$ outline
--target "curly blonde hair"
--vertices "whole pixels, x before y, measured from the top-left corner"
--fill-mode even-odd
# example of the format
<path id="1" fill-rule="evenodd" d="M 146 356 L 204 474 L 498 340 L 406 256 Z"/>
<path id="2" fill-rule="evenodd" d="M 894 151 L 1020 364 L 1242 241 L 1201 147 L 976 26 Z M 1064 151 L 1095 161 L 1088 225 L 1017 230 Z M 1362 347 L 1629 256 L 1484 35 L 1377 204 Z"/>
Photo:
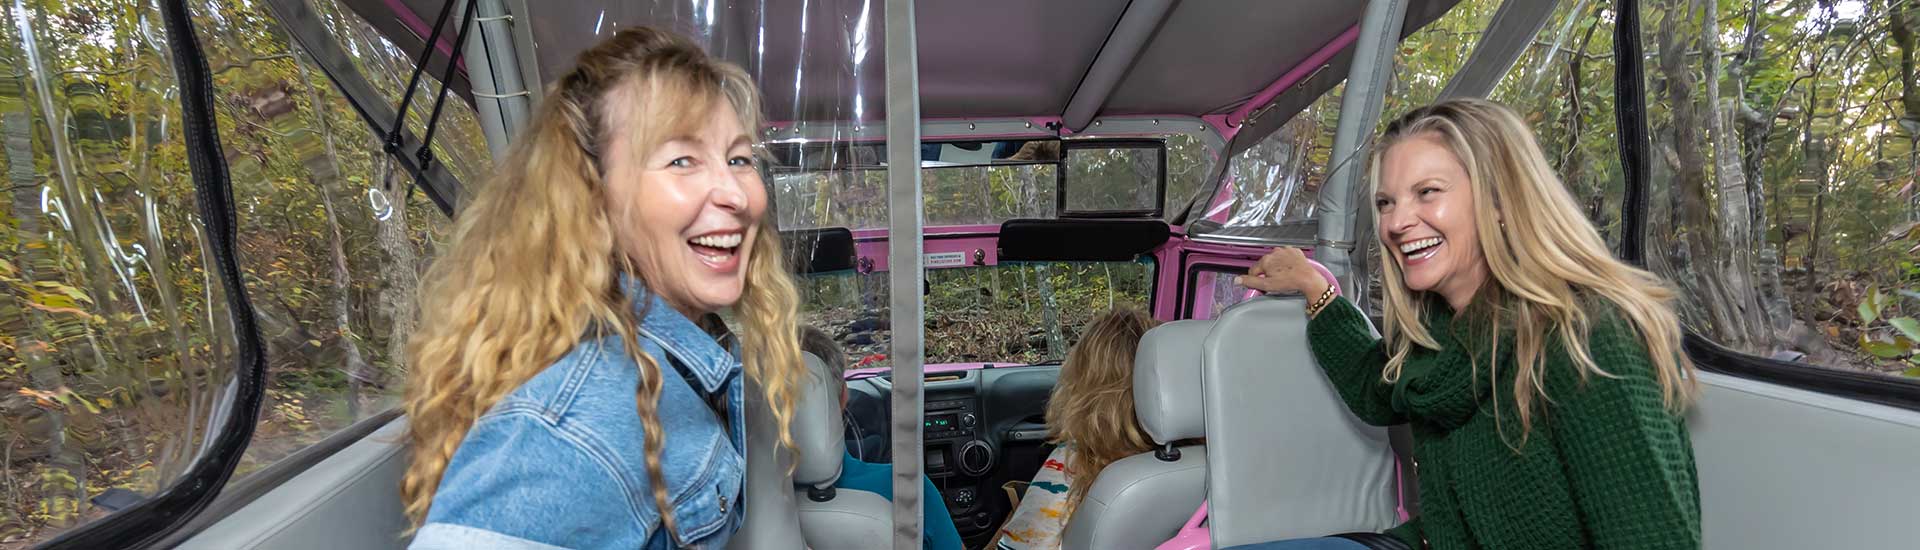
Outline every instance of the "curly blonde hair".
<path id="1" fill-rule="evenodd" d="M 407 355 L 411 368 L 405 401 L 412 455 L 401 489 L 406 513 L 415 529 L 423 522 L 447 465 L 473 423 L 501 399 L 569 352 L 582 338 L 617 333 L 641 373 L 635 408 L 644 428 L 644 459 L 654 498 L 668 533 L 676 532 L 660 463 L 664 436 L 658 413 L 663 370 L 636 342 L 636 316 L 618 281 L 622 273 L 637 275 L 631 259 L 617 251 L 613 217 L 608 211 L 604 155 L 633 155 L 704 122 L 713 108 L 731 107 L 749 133 L 760 129 L 758 93 L 744 70 L 708 56 L 696 45 L 671 33 L 642 27 L 624 29 L 579 55 L 573 68 L 558 78 L 526 130 L 486 184 L 463 206 L 446 253 L 432 265 L 422 284 L 420 329 L 410 338 Z M 766 216 L 751 246 L 743 293 L 733 310 L 742 324 L 742 360 L 746 375 L 756 380 L 773 406 L 783 444 L 793 447 L 788 431 L 802 368 L 795 333 L 799 297 L 787 271 L 771 216 Z M 626 132 L 630 150 L 609 151 L 615 132 Z"/>
<path id="2" fill-rule="evenodd" d="M 1065 464 L 1066 472 L 1073 479 L 1062 518 L 1070 518 L 1098 473 L 1114 461 L 1154 449 L 1154 442 L 1137 419 L 1134 406 L 1133 377 L 1135 354 L 1143 334 L 1159 323 L 1140 310 L 1120 307 L 1099 316 L 1090 323 L 1063 363 L 1059 379 L 1047 406 L 1046 414 L 1050 442 L 1059 445 L 1072 445 L 1073 451 Z"/>

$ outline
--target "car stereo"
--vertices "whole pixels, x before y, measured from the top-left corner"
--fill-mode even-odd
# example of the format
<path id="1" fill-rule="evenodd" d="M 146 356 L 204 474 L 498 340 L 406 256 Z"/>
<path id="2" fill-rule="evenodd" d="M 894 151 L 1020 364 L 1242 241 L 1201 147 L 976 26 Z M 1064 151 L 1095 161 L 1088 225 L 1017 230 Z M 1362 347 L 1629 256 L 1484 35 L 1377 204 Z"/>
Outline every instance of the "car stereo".
<path id="1" fill-rule="evenodd" d="M 928 439 L 945 439 L 968 438 L 973 437 L 978 421 L 970 399 L 954 399 L 927 402 L 923 428 L 923 438 Z"/>

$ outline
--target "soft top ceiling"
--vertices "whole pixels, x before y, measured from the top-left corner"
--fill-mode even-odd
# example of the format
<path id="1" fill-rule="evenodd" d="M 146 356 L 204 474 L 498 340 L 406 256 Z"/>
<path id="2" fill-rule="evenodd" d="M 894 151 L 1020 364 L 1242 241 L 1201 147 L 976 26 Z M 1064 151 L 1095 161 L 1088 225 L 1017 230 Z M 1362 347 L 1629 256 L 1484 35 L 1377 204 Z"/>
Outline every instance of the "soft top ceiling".
<path id="1" fill-rule="evenodd" d="M 530 24 L 540 76 L 549 81 L 570 64 L 573 55 L 617 28 L 651 24 L 680 31 L 751 71 L 765 92 L 769 120 L 878 120 L 884 111 L 883 0 L 627 1 L 527 0 L 525 14 L 515 14 L 516 24 Z M 1129 9 L 1152 3 L 1145 0 L 966 0 L 917 3 L 923 117 L 930 119 L 1061 115 L 1104 48 L 1122 38 L 1115 28 Z M 1232 112 L 1288 71 L 1359 22 L 1366 2 L 1351 0 L 1173 0 L 1111 93 L 1098 103 L 1098 116 L 1142 114 L 1199 116 Z M 343 0 L 405 50 L 416 53 L 445 0 Z M 1435 19 L 1458 0 L 1412 0 L 1406 33 Z M 432 65 L 443 63 L 458 21 L 449 21 Z"/>

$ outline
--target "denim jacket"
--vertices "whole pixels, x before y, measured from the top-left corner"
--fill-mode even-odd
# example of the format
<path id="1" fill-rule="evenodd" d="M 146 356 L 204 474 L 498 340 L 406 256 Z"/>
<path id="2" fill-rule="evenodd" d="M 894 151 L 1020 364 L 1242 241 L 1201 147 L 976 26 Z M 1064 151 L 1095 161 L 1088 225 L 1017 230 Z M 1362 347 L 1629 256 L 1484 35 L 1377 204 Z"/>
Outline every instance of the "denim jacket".
<path id="1" fill-rule="evenodd" d="M 445 470 L 423 526 L 409 548 L 430 550 L 595 548 L 668 549 L 674 542 L 664 531 L 645 465 L 642 424 L 636 409 L 639 373 L 617 334 L 588 334 L 570 352 L 497 403 L 473 424 Z M 657 413 L 665 435 L 661 464 L 680 541 L 688 548 L 723 548 L 741 522 L 744 435 L 740 362 L 698 326 L 653 294 L 634 288 L 640 345 L 659 363 L 663 382 Z M 698 389 L 725 403 L 726 418 L 720 419 Z M 668 361 L 669 356 L 685 367 L 685 376 Z"/>

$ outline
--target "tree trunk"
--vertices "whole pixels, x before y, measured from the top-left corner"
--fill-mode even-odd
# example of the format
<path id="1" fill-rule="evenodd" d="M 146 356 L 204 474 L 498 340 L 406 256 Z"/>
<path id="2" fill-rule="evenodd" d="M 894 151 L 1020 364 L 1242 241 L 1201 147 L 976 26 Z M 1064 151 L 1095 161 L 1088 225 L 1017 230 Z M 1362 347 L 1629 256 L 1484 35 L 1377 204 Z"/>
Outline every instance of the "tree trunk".
<path id="1" fill-rule="evenodd" d="M 18 267 L 23 280 L 31 284 L 38 282 L 40 262 L 56 270 L 57 263 L 51 259 L 42 260 L 28 241 L 45 239 L 46 229 L 41 227 L 38 195 L 41 185 L 36 172 L 33 143 L 33 119 L 30 108 L 21 103 L 19 108 L 0 115 L 4 125 L 13 216 L 18 224 L 22 248 Z M 49 325 L 49 319 L 37 310 L 25 308 L 31 328 L 26 334 L 16 336 L 15 346 L 27 369 L 29 382 L 38 390 L 51 391 L 66 385 L 58 358 L 50 356 L 54 339 L 43 333 Z M 76 497 L 71 510 L 76 515 L 84 512 L 87 472 L 84 456 L 66 445 L 67 420 L 61 410 L 49 411 L 43 435 L 46 454 L 56 466 L 65 470 L 74 482 Z M 28 69 L 45 114 L 57 157 L 56 169 L 68 196 L 75 196 L 72 174 L 66 153 L 64 128 L 58 124 L 46 80 L 48 72 L 36 62 Z M 99 258 L 88 256 L 86 262 L 94 288 L 96 305 L 108 303 L 112 297 L 101 292 L 100 288 L 108 288 Z M 80 215 L 73 225 L 93 229 L 91 216 Z M 18 14 L 11 5 L 5 10 L 7 21 L 15 21 Z M 17 89 L 29 90 L 27 79 L 16 77 Z M 38 59 L 16 51 L 15 58 Z M 79 210 L 68 204 L 68 213 Z M 97 254 L 99 249 L 82 247 Z M 58 518 L 61 523 L 70 518 Z"/>
<path id="2" fill-rule="evenodd" d="M 1765 322 L 1762 326 L 1770 330 L 1775 341 L 1782 341 L 1792 322 L 1792 309 L 1780 279 L 1779 251 L 1784 242 L 1776 244 L 1767 237 L 1769 222 L 1764 181 L 1764 161 L 1773 126 L 1772 114 L 1764 114 L 1748 106 L 1749 96 L 1747 85 L 1752 75 L 1747 66 L 1763 54 L 1760 14 L 1763 0 L 1752 0 L 1748 7 L 1747 30 L 1741 53 L 1730 68 L 1736 80 L 1734 96 L 1737 100 L 1731 109 L 1741 131 L 1741 169 L 1745 176 L 1750 223 L 1748 237 L 1757 251 L 1752 269 Z"/>
<path id="3" fill-rule="evenodd" d="M 1673 109 L 1669 129 L 1672 145 L 1670 163 L 1675 170 L 1674 183 L 1669 189 L 1678 238 L 1684 243 L 1685 254 L 1675 265 L 1677 277 L 1690 277 L 1696 282 L 1696 291 L 1702 294 L 1691 301 L 1705 309 L 1710 332 L 1717 341 L 1738 347 L 1744 343 L 1729 307 L 1729 300 L 1709 239 L 1714 235 L 1706 157 L 1701 149 L 1703 140 L 1699 133 L 1703 116 L 1694 91 L 1697 84 L 1687 62 L 1686 47 L 1679 42 L 1680 18 L 1690 13 L 1680 0 L 1664 2 L 1665 14 L 1659 26 L 1659 65 L 1665 78 L 1663 101 Z"/>
<path id="4" fill-rule="evenodd" d="M 1608 10 L 1607 5 L 1598 5 L 1594 14 L 1596 22 L 1588 28 L 1574 52 L 1568 56 L 1568 66 L 1567 77 L 1570 106 L 1568 110 L 1568 141 L 1562 163 L 1562 172 L 1568 186 L 1579 191 L 1578 196 L 1585 200 L 1588 219 L 1601 231 L 1603 238 L 1608 236 L 1610 221 L 1607 216 L 1603 186 L 1586 174 L 1588 155 L 1582 146 L 1581 138 L 1585 127 L 1585 106 L 1582 101 L 1584 90 L 1584 60 L 1589 46 L 1599 27 L 1598 18 Z"/>
<path id="5" fill-rule="evenodd" d="M 1031 305 L 1032 301 L 1029 296 L 1028 270 L 1021 268 L 1017 268 L 1021 285 L 1019 299 L 1023 309 L 1023 314 L 1031 314 Z"/>
<path id="6" fill-rule="evenodd" d="M 405 363 L 405 344 L 415 325 L 415 296 L 419 283 L 419 260 L 409 235 L 407 220 L 407 203 L 410 179 L 388 160 L 381 182 L 381 190 L 387 198 L 388 210 L 380 219 L 376 240 L 388 260 L 383 266 L 382 278 L 384 283 L 382 305 L 390 321 L 390 327 L 387 344 L 387 357 L 391 368 L 398 368 Z"/>
<path id="7" fill-rule="evenodd" d="M 1804 108 L 1803 159 L 1802 177 L 1812 175 L 1816 185 L 1811 227 L 1808 236 L 1808 253 L 1804 262 L 1805 270 L 1804 292 L 1811 296 L 1818 292 L 1820 247 L 1823 230 L 1825 200 L 1829 184 L 1828 153 L 1828 144 L 1815 125 L 1815 113 L 1819 107 L 1816 84 L 1809 86 L 1808 99 Z M 1806 319 L 1810 326 L 1816 326 L 1815 308 L 1809 308 Z"/>
<path id="8" fill-rule="evenodd" d="M 294 59 L 302 85 L 307 91 L 316 114 L 317 125 L 322 137 L 325 159 L 304 159 L 321 192 L 323 212 L 331 239 L 329 245 L 332 266 L 330 277 L 335 296 L 333 311 L 337 341 L 344 358 L 348 387 L 345 403 L 349 418 L 358 419 L 363 415 L 360 409 L 370 387 L 377 391 L 385 383 L 377 370 L 365 358 L 358 345 L 358 338 L 351 326 L 352 284 L 335 196 L 340 190 L 340 172 L 334 140 L 326 115 L 327 103 L 312 82 L 303 57 L 296 55 Z"/>
<path id="9" fill-rule="evenodd" d="M 1137 179 L 1131 180 L 1151 182 L 1157 180 L 1161 174 L 1161 167 L 1165 161 L 1165 150 L 1156 150 L 1155 155 L 1147 155 L 1131 154 L 1127 155 L 1130 161 L 1130 170 Z M 1124 207 L 1130 209 L 1149 204 L 1148 208 L 1160 208 L 1164 207 L 1155 201 L 1160 198 L 1156 196 L 1165 187 L 1157 187 L 1150 185 L 1134 185 L 1135 195 L 1132 203 Z"/>
<path id="10" fill-rule="evenodd" d="M 1900 76 L 1902 84 L 1902 122 L 1920 123 L 1920 88 L 1917 88 L 1915 72 L 1915 41 L 1916 27 L 1920 27 L 1920 6 L 1913 3 L 1904 3 L 1894 12 L 1891 27 L 1892 36 L 1900 52 Z"/>
<path id="11" fill-rule="evenodd" d="M 5 151 L 8 164 L 8 184 L 11 189 L 12 215 L 18 225 L 17 231 L 22 249 L 8 252 L 16 260 L 22 282 L 30 285 L 38 281 L 37 268 L 44 261 L 29 243 L 44 239 L 38 197 L 40 186 L 36 175 L 32 148 L 31 117 L 27 112 L 6 112 L 0 120 L 0 129 L 5 133 Z M 45 314 L 34 308 L 20 308 L 28 329 L 14 336 L 16 353 L 25 366 L 29 382 L 35 390 L 51 391 L 66 385 L 57 360 L 49 355 L 51 339 L 43 333 L 49 322 Z M 59 409 L 46 412 L 43 432 L 35 435 L 44 445 L 40 454 L 66 466 L 76 480 L 85 480 L 84 463 L 71 456 L 65 443 L 66 417 Z"/>
<path id="12" fill-rule="evenodd" d="M 1733 332 L 1739 335 L 1738 342 L 1761 343 L 1770 340 L 1764 332 L 1760 304 L 1752 281 L 1754 265 L 1750 223 L 1752 219 L 1745 175 L 1738 150 L 1739 139 L 1729 131 L 1744 91 L 1744 83 L 1737 79 L 1734 83 L 1734 101 L 1726 101 L 1720 93 L 1719 31 L 1714 1 L 1699 2 L 1703 15 L 1702 49 L 1707 78 L 1708 124 L 1714 149 L 1714 174 L 1718 179 L 1717 194 L 1720 234 L 1726 255 L 1720 259 L 1728 296 Z"/>
<path id="13" fill-rule="evenodd" d="M 1920 6 L 1913 3 L 1902 3 L 1892 16 L 1892 34 L 1900 53 L 1900 76 L 1902 87 L 1900 127 L 1906 136 L 1908 148 L 1907 152 L 1906 175 L 1910 184 L 1914 183 L 1916 174 L 1920 174 L 1920 83 L 1916 83 L 1915 64 L 1915 39 L 1916 27 L 1920 27 Z M 1920 211 L 1915 210 L 1915 195 L 1900 197 L 1908 202 L 1907 216 L 1909 221 L 1920 220 Z"/>
<path id="14" fill-rule="evenodd" d="M 1110 263 L 1102 262 L 1101 264 L 1106 283 L 1105 287 L 1106 291 L 1106 308 L 1109 312 L 1115 308 L 1115 285 L 1112 274 Z"/>
<path id="15" fill-rule="evenodd" d="M 1043 264 L 1034 267 L 1042 303 L 1042 323 L 1046 330 L 1047 353 L 1049 359 L 1064 359 L 1067 348 L 1058 313 L 1058 306 L 1051 278 L 1052 273 L 1051 266 Z"/>
<path id="16" fill-rule="evenodd" d="M 108 319 L 111 332 L 108 337 L 112 356 L 119 357 L 124 346 L 119 345 L 119 338 L 128 333 L 116 319 L 122 311 L 112 285 L 117 264 L 107 250 L 110 245 L 100 226 L 101 222 L 91 194 L 83 191 L 78 181 L 65 120 L 66 109 L 55 108 L 53 92 L 54 84 L 49 81 L 54 73 L 39 63 L 39 55 L 27 56 L 32 65 L 29 69 L 34 90 L 47 126 L 48 145 L 54 156 L 54 179 L 58 181 L 65 218 L 74 233 L 74 247 L 80 250 L 87 281 L 85 286 L 93 299 L 95 312 Z M 36 12 L 37 28 L 49 28 L 44 12 Z M 101 364 L 101 372 L 112 372 L 110 365 Z"/>

